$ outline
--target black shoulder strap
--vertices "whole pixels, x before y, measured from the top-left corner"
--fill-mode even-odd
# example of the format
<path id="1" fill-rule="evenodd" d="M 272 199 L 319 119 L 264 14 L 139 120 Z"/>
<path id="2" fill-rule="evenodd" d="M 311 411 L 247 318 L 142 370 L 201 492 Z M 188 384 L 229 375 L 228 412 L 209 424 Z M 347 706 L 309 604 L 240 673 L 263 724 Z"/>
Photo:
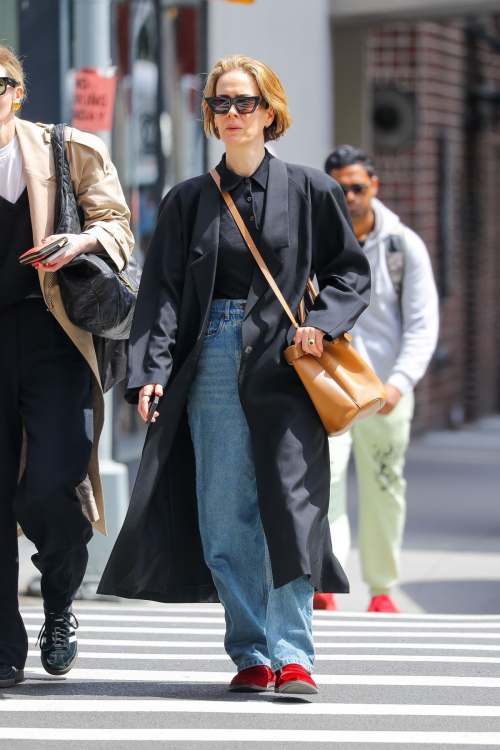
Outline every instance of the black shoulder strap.
<path id="1" fill-rule="evenodd" d="M 84 223 L 83 211 L 78 205 L 74 194 L 69 163 L 65 150 L 65 123 L 60 123 L 53 126 L 51 133 L 51 144 L 53 150 L 56 174 L 57 188 L 54 219 L 55 234 L 71 233 L 76 234 L 81 233 Z"/>
<path id="2" fill-rule="evenodd" d="M 386 260 L 389 273 L 392 283 L 397 294 L 400 300 L 402 295 L 405 261 L 405 256 L 404 225 L 400 223 L 395 232 L 389 236 L 386 242 Z"/>

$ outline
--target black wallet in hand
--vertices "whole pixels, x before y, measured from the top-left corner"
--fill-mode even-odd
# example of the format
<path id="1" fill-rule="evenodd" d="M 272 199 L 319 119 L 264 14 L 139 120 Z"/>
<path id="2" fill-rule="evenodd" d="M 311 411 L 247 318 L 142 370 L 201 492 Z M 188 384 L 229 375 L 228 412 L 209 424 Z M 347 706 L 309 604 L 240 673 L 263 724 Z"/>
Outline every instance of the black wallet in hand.
<path id="1" fill-rule="evenodd" d="M 68 237 L 63 237 L 49 244 L 41 244 L 27 251 L 27 252 L 20 256 L 19 260 L 21 264 L 26 265 L 41 261 L 48 260 L 50 256 L 65 250 L 70 249 L 71 245 L 68 242 Z"/>

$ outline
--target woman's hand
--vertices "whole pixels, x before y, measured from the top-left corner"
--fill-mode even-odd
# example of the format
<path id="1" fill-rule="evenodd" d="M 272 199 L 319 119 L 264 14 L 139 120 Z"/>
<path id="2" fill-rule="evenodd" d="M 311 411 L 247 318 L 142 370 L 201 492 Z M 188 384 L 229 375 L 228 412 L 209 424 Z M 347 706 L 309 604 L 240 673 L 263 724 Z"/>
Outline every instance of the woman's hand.
<path id="1" fill-rule="evenodd" d="M 154 394 L 159 396 L 163 396 L 163 387 L 159 384 L 149 384 L 140 389 L 139 396 L 138 411 L 144 421 L 147 421 L 149 411 L 151 396 Z M 155 413 L 152 422 L 155 422 L 157 417 L 159 416 L 159 412 L 155 411 Z"/>
<path id="2" fill-rule="evenodd" d="M 82 233 L 84 234 L 68 234 L 52 235 L 42 240 L 43 243 L 49 244 L 58 240 L 63 237 L 67 237 L 69 243 L 72 247 L 57 257 L 52 263 L 48 262 L 45 263 L 40 261 L 33 265 L 35 268 L 46 272 L 55 272 L 68 263 L 75 257 L 80 254 L 86 252 L 90 253 L 95 252 L 101 247 L 100 243 L 93 235 Z"/>
<path id="3" fill-rule="evenodd" d="M 294 344 L 300 343 L 304 352 L 309 353 L 317 357 L 321 356 L 323 352 L 323 339 L 326 333 L 319 329 L 312 327 L 299 327 L 296 332 L 294 339 Z"/>
<path id="4" fill-rule="evenodd" d="M 402 396 L 401 392 L 394 386 L 385 383 L 385 387 L 387 395 L 387 399 L 385 405 L 379 410 L 378 414 L 382 415 L 386 415 L 390 414 L 399 402 Z"/>

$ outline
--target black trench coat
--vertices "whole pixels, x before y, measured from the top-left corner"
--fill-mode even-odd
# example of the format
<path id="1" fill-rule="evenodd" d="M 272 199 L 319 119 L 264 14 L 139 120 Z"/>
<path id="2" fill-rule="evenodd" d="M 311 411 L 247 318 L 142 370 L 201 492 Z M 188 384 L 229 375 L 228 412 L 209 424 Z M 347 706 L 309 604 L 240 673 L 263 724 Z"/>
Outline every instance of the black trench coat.
<path id="1" fill-rule="evenodd" d="M 204 560 L 198 524 L 195 479 L 195 461 L 185 405 L 203 343 L 212 298 L 218 250 L 221 197 L 211 177 L 207 174 L 179 184 L 163 200 L 144 268 L 130 341 L 127 399 L 136 404 L 140 387 L 151 382 L 165 385 L 158 421 L 150 426 L 128 513 L 100 584 L 98 593 L 168 602 L 214 602 L 217 597 L 211 574 Z M 243 351 L 239 377 L 240 400 L 251 434 L 261 517 L 269 549 L 276 589 L 306 573 L 317 591 L 348 592 L 348 580 L 332 552 L 327 516 L 330 478 L 328 439 L 320 420 L 295 370 L 287 364 L 283 352 L 295 333 L 286 314 L 256 264 L 242 323 Z M 368 262 L 354 235 L 343 193 L 336 182 L 321 172 L 271 158 L 260 251 L 291 309 L 297 310 L 310 274 L 315 272 L 321 292 L 305 321 L 334 337 L 350 329 L 369 302 L 370 274 Z"/>

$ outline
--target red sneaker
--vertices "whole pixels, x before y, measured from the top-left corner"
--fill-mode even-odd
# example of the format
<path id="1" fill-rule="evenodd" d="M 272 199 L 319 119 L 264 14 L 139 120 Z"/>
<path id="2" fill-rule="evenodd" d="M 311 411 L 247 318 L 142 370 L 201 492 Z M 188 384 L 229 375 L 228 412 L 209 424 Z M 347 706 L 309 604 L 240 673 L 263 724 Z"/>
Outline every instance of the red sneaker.
<path id="1" fill-rule="evenodd" d="M 313 694 L 318 694 L 317 686 L 310 675 L 302 666 L 295 664 L 290 664 L 285 666 L 277 673 L 275 687 L 275 692 L 280 693 Z"/>
<path id="2" fill-rule="evenodd" d="M 390 596 L 386 595 L 378 595 L 373 597 L 369 606 L 368 612 L 389 613 L 401 613 Z"/>
<path id="3" fill-rule="evenodd" d="M 313 608 L 316 610 L 322 610 L 337 611 L 337 607 L 335 598 L 334 594 L 326 593 L 317 593 L 314 595 Z"/>
<path id="4" fill-rule="evenodd" d="M 243 670 L 234 677 L 229 686 L 229 691 L 240 692 L 261 692 L 273 687 L 275 683 L 275 676 L 269 667 L 262 665 L 258 665 Z"/>

